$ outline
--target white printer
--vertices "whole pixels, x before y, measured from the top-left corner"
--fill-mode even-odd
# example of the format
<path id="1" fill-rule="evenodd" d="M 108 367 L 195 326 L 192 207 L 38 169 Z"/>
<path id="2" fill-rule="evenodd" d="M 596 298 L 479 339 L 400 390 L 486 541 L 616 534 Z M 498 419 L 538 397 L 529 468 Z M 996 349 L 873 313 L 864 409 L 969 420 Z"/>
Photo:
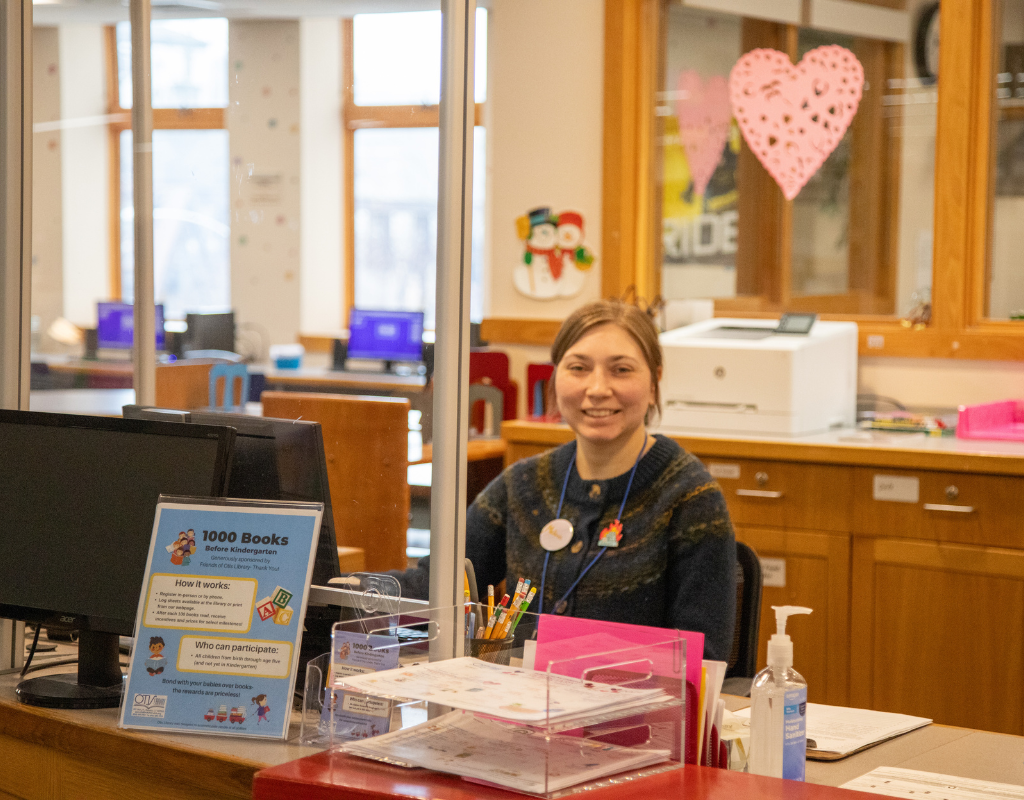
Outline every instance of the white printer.
<path id="1" fill-rule="evenodd" d="M 663 413 L 659 430 L 666 432 L 701 430 L 786 435 L 799 435 L 855 424 L 858 338 L 856 322 L 815 321 L 814 314 L 785 315 L 782 320 L 714 318 L 660 334 L 665 361 L 661 386 Z"/>

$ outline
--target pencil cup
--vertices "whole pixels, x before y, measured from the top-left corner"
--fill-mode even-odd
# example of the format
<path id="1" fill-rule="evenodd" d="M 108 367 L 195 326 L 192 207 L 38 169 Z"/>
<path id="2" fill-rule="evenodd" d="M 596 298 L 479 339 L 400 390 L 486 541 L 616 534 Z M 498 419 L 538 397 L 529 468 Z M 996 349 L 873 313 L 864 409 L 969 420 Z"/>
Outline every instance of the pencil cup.
<path id="1" fill-rule="evenodd" d="M 470 656 L 484 661 L 505 666 L 509 665 L 511 656 L 514 646 L 515 636 L 510 636 L 504 639 L 492 639 L 474 638 L 470 639 Z"/>

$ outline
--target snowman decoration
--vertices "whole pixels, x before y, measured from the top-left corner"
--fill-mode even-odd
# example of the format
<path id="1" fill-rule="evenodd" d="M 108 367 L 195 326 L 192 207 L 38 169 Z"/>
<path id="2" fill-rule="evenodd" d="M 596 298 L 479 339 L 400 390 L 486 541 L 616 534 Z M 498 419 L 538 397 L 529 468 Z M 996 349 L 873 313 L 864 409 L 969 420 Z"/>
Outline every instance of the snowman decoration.
<path id="1" fill-rule="evenodd" d="M 532 299 L 550 299 L 575 296 L 582 291 L 585 271 L 593 264 L 593 257 L 583 244 L 583 215 L 569 211 L 553 216 L 549 208 L 541 206 L 516 220 L 518 237 L 526 243 L 522 262 L 514 271 L 513 282 L 518 291 Z"/>

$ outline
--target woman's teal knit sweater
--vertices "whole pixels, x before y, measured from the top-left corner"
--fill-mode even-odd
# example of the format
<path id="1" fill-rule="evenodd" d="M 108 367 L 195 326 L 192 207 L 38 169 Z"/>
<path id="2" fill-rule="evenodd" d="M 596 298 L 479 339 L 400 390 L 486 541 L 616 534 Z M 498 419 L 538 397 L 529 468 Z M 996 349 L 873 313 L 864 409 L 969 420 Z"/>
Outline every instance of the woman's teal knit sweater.
<path id="1" fill-rule="evenodd" d="M 667 438 L 657 434 L 654 446 L 640 459 L 622 517 L 622 538 L 617 548 L 609 548 L 569 596 L 564 613 L 573 616 L 704 632 L 706 659 L 728 660 L 733 640 L 736 594 L 736 563 L 734 534 L 721 490 L 698 459 Z M 476 498 L 468 511 L 466 556 L 473 562 L 482 597 L 488 585 L 505 580 L 510 593 L 520 577 L 530 578 L 539 591 L 544 577 L 543 603 L 536 597 L 529 612 L 556 613 L 556 605 L 602 548 L 597 544 L 601 530 L 617 517 L 630 472 L 611 479 L 583 481 L 573 465 L 560 515 L 573 523 L 574 535 L 570 545 L 550 555 L 546 576 L 542 574 L 546 551 L 539 544 L 540 529 L 555 517 L 562 486 L 576 448 L 575 442 L 511 465 Z M 427 596 L 429 559 L 422 560 L 419 568 L 401 575 L 406 596 Z"/>

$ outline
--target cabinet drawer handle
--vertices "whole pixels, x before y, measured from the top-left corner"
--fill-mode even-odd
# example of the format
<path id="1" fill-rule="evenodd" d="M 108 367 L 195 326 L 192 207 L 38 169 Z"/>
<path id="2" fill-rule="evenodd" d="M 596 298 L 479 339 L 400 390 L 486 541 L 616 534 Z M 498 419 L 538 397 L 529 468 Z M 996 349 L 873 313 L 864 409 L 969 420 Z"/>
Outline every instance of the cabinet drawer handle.
<path id="1" fill-rule="evenodd" d="M 753 490 L 748 489 L 737 489 L 736 494 L 740 496 L 751 497 L 774 499 L 778 499 L 783 497 L 783 493 L 779 491 Z"/>
<path id="2" fill-rule="evenodd" d="M 973 513 L 975 509 L 971 506 L 925 503 L 923 506 L 924 510 L 961 513 Z"/>

